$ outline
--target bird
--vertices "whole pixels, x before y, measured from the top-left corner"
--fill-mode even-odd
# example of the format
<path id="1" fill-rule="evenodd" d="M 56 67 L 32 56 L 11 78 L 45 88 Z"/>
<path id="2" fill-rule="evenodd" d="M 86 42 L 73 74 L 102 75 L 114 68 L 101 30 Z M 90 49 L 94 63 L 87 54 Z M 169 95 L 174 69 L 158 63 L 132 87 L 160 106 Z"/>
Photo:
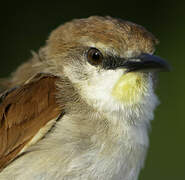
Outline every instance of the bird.
<path id="1" fill-rule="evenodd" d="M 140 171 L 143 167 L 149 144 L 148 132 L 150 128 L 150 123 L 154 116 L 154 111 L 159 102 L 155 89 L 158 72 L 169 70 L 169 64 L 159 56 L 154 55 L 156 46 L 159 42 L 154 35 L 141 26 L 125 20 L 108 16 L 91 16 L 87 18 L 75 19 L 61 25 L 52 31 L 44 46 L 39 49 L 37 53 L 33 52 L 32 58 L 23 63 L 13 72 L 9 78 L 1 79 L 1 84 L 0 109 L 0 180 L 98 180 L 138 180 Z"/>

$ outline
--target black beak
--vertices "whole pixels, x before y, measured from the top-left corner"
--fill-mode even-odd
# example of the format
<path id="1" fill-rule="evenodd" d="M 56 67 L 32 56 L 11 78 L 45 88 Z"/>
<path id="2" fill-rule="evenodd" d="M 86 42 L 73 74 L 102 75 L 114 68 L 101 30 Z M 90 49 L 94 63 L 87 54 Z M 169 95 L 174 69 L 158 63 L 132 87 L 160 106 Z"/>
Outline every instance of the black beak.
<path id="1" fill-rule="evenodd" d="M 110 57 L 106 59 L 103 63 L 103 68 L 107 69 L 111 69 L 126 68 L 127 70 L 127 72 L 140 71 L 144 72 L 161 71 L 168 71 L 171 69 L 169 64 L 164 60 L 161 58 L 157 56 L 144 53 L 143 53 L 138 56 L 133 58 L 126 59 L 122 58 Z"/>
<path id="2" fill-rule="evenodd" d="M 161 58 L 157 56 L 144 53 L 137 57 L 126 60 L 122 65 L 122 67 L 127 68 L 127 72 L 138 71 L 146 72 L 157 71 L 170 71 L 170 66 L 166 61 Z"/>

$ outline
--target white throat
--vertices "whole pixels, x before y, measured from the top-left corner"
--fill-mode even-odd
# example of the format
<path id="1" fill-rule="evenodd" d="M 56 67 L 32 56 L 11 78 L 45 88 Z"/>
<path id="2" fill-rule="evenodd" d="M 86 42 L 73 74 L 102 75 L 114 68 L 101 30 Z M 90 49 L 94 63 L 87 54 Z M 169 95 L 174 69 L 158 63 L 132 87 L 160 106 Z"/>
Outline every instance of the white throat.
<path id="1" fill-rule="evenodd" d="M 153 113 L 155 108 L 158 103 L 158 99 L 154 93 L 153 88 L 152 79 L 150 75 L 143 77 L 139 73 L 139 77 L 143 86 L 137 88 L 132 91 L 131 95 L 133 95 L 137 98 L 130 98 L 134 102 L 129 101 L 125 102 L 122 94 L 120 99 L 114 96 L 112 92 L 116 85 L 120 80 L 123 85 L 118 84 L 118 92 L 120 88 L 125 88 L 125 84 L 131 86 L 135 85 L 132 83 L 137 83 L 137 75 L 132 76 L 127 79 L 121 79 L 124 75 L 123 70 L 115 70 L 117 71 L 109 70 L 111 71 L 97 72 L 94 73 L 92 78 L 87 80 L 85 83 L 80 83 L 80 91 L 81 95 L 90 106 L 92 106 L 108 120 L 110 128 L 112 129 L 113 145 L 111 154 L 104 158 L 94 164 L 93 168 L 97 174 L 97 178 L 103 171 L 107 171 L 107 177 L 102 177 L 99 179 L 109 179 L 112 175 L 112 179 L 117 180 L 123 179 L 124 180 L 136 180 L 138 176 L 140 170 L 143 166 L 144 161 L 148 145 L 148 129 L 150 122 L 153 118 Z M 102 145 L 102 152 L 106 147 L 106 143 Z M 72 79 L 70 80 L 76 84 Z M 95 153 L 94 156 L 98 156 Z M 112 172 L 109 172 L 111 168 Z M 128 79 L 128 83 L 126 82 Z M 125 81 L 124 83 L 121 81 Z"/>

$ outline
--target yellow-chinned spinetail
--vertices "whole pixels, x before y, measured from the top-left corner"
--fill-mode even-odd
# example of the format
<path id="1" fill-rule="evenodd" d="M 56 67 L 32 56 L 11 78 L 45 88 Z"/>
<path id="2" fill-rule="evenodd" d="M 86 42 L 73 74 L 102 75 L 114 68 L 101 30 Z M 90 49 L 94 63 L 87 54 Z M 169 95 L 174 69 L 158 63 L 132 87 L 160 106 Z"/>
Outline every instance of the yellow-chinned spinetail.
<path id="1" fill-rule="evenodd" d="M 60 26 L 52 32 L 45 46 L 41 48 L 37 54 L 33 52 L 33 57 L 18 68 L 9 79 L 3 80 L 1 84 L 5 91 L 1 94 L 0 103 L 0 180 L 7 180 L 129 180 L 137 180 L 140 171 L 143 166 L 148 145 L 148 128 L 153 117 L 154 110 L 158 103 L 158 99 L 154 92 L 155 76 L 156 72 L 170 69 L 168 64 L 158 56 L 153 55 L 155 46 L 158 42 L 156 38 L 143 27 L 130 22 L 114 18 L 93 16 L 85 19 L 77 19 Z"/>

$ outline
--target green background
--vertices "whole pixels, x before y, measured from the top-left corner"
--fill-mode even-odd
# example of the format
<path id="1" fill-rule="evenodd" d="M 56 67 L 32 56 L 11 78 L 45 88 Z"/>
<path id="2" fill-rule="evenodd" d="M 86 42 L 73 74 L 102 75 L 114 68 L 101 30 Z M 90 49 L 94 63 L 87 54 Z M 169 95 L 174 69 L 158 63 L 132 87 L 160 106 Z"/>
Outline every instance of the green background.
<path id="1" fill-rule="evenodd" d="M 1 4 L 0 17 L 0 77 L 4 77 L 8 75 L 21 63 L 31 56 L 30 50 L 38 50 L 40 46 L 44 45 L 45 41 L 52 30 L 59 25 L 74 18 L 78 18 L 87 17 L 91 15 L 109 15 L 132 21 L 145 27 L 155 35 L 161 41 L 157 48 L 156 54 L 168 60 L 174 69 L 169 73 L 161 73 L 157 91 L 161 101 L 160 105 L 157 109 L 155 115 L 155 119 L 152 123 L 152 130 L 150 134 L 150 146 L 145 166 L 140 176 L 140 180 L 181 180 L 185 179 L 185 144 L 184 140 L 185 134 L 185 120 L 184 116 L 185 110 L 185 70 L 184 72 L 185 64 L 185 1 L 150 1 L 146 0 L 128 1 L 99 1 L 63 1 L 61 0 L 57 2 L 51 1 L 36 1 L 34 2 L 26 1 L 18 3 L 18 1 L 7 1 L 7 4 Z"/>

